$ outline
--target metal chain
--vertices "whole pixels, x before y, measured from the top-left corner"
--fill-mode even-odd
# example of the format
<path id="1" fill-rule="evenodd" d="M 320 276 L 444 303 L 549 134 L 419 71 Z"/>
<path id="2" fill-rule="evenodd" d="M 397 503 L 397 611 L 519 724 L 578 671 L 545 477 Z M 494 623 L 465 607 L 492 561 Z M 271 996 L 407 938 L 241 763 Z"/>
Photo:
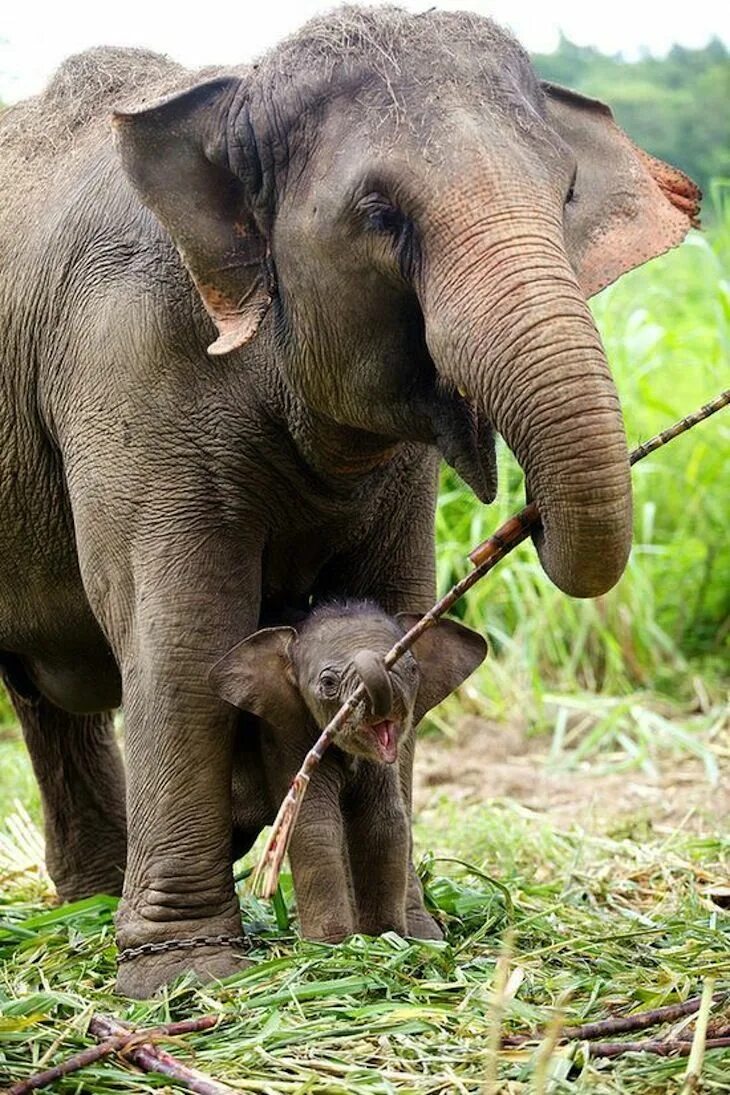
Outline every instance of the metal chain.
<path id="1" fill-rule="evenodd" d="M 198 936 L 180 940 L 168 940 L 148 943 L 133 947 L 125 948 L 117 954 L 117 965 L 143 956 L 160 954 L 173 950 L 188 950 L 201 947 L 212 946 L 249 947 L 249 941 L 243 936 L 215 935 L 217 936 Z"/>

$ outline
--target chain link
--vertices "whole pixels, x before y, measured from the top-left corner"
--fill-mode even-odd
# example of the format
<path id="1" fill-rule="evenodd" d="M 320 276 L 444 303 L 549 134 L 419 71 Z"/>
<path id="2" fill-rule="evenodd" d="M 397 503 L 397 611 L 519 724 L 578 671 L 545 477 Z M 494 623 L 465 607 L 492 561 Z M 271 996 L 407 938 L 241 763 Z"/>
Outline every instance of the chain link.
<path id="1" fill-rule="evenodd" d="M 188 950 L 203 947 L 215 946 L 248 947 L 250 942 L 243 936 L 221 935 L 212 936 L 200 936 L 179 940 L 167 940 L 142 944 L 136 947 L 125 948 L 117 954 L 117 965 L 143 956 L 160 954 L 174 950 Z"/>

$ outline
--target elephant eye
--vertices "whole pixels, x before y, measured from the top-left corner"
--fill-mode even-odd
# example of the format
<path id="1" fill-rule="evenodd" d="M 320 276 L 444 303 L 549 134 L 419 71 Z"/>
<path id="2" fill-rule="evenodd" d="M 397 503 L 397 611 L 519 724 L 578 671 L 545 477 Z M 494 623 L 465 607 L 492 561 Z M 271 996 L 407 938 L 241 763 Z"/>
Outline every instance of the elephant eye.
<path id="1" fill-rule="evenodd" d="M 339 674 L 334 669 L 324 669 L 319 677 L 319 689 L 322 695 L 326 698 L 333 698 L 337 693 L 340 682 Z"/>
<path id="2" fill-rule="evenodd" d="M 566 195 L 565 202 L 566 205 L 574 201 L 575 196 L 575 192 L 576 174 L 574 173 L 573 177 Z"/>
<path id="3" fill-rule="evenodd" d="M 378 193 L 371 193 L 362 198 L 358 204 L 358 209 L 364 216 L 367 229 L 398 238 L 402 235 L 407 223 L 405 215 L 387 199 Z"/>
<path id="4" fill-rule="evenodd" d="M 409 678 L 413 680 L 417 677 L 419 670 L 415 659 L 412 658 L 405 662 L 405 671 Z"/>

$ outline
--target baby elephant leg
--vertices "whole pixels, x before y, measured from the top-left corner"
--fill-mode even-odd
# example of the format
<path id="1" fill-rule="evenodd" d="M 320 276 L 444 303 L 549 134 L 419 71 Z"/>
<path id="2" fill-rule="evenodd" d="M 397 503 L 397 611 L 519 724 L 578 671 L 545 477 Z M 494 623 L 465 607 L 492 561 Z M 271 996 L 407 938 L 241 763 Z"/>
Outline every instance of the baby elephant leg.
<path id="1" fill-rule="evenodd" d="M 324 761 L 312 780 L 295 826 L 289 851 L 302 936 L 309 939 L 338 943 L 356 930 L 340 800 L 340 780 L 337 773 Z"/>
<path id="2" fill-rule="evenodd" d="M 410 827 L 400 788 L 397 768 L 362 761 L 355 782 L 346 802 L 348 848 L 357 908 L 357 929 L 364 934 L 375 935 L 390 931 L 406 935 L 406 912 L 410 843 Z"/>

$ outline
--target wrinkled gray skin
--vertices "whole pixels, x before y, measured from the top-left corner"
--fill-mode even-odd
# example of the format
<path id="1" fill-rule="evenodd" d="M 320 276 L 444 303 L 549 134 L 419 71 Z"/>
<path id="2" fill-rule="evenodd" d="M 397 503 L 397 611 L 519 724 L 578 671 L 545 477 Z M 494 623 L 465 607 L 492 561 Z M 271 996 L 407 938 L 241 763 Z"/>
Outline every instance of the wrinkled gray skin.
<path id="1" fill-rule="evenodd" d="M 263 628 L 233 648 L 210 672 L 214 688 L 225 700 L 258 717 L 253 725 L 243 721 L 252 758 L 241 772 L 236 797 L 236 828 L 252 842 L 263 826 L 270 823 L 315 738 L 358 685 L 364 682 L 368 698 L 365 717 L 359 724 L 340 732 L 313 774 L 291 839 L 290 857 L 302 934 L 308 938 L 336 942 L 357 931 L 373 935 L 388 931 L 407 934 L 406 906 L 411 827 L 397 769 L 396 756 L 423 715 L 452 691 L 484 660 L 487 645 L 477 633 L 446 619 L 429 630 L 388 672 L 383 657 L 418 617 L 400 613 L 395 620 L 368 602 L 351 602 L 318 608 L 296 627 Z M 268 788 L 268 798 L 258 793 L 262 786 Z"/>
<path id="2" fill-rule="evenodd" d="M 103 49 L 67 62 L 43 96 L 6 111 L 0 122 L 0 652 L 43 793 L 49 866 L 62 898 L 122 888 L 117 941 L 122 946 L 241 930 L 230 867 L 232 800 L 236 714 L 208 686 L 209 667 L 277 605 L 346 595 L 372 598 L 390 612 L 426 609 L 434 596 L 433 512 L 440 452 L 485 502 L 496 492 L 492 430 L 499 431 L 516 454 L 544 520 L 536 545 L 547 573 L 569 594 L 593 597 L 614 585 L 627 561 L 631 526 L 630 469 L 617 397 L 585 298 L 625 270 L 679 242 L 696 210 L 696 191 L 683 176 L 637 152 L 600 104 L 539 83 L 522 48 L 489 21 L 469 14 L 349 8 L 310 24 L 251 69 L 194 74 L 149 53 Z M 137 958 L 120 969 L 119 991 L 142 996 L 185 969 L 220 976 L 237 968 L 230 949 L 215 947 Z M 406 928 L 414 936 L 435 934 L 411 870 Z M 126 833 L 124 780 L 108 712 L 122 703 L 126 727 Z M 405 802 L 410 801 L 411 744 L 399 759 Z"/>

